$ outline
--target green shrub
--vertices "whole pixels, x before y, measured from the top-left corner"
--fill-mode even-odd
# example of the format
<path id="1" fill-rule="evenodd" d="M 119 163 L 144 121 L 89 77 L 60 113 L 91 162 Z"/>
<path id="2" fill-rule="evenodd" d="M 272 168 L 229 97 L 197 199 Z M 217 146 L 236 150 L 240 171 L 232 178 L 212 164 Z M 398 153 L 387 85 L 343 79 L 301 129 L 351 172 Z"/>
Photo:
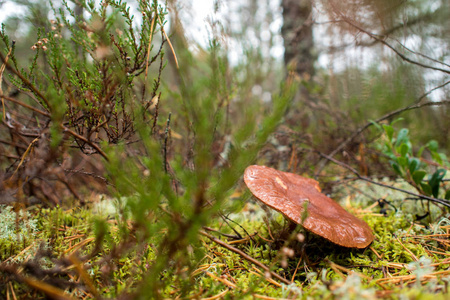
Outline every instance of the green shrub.
<path id="1" fill-rule="evenodd" d="M 379 125 L 375 125 L 383 132 L 383 139 L 384 143 L 381 150 L 383 154 L 387 156 L 390 164 L 397 175 L 404 179 L 417 190 L 420 194 L 436 198 L 443 198 L 450 201 L 450 190 L 445 183 L 444 178 L 450 165 L 446 155 L 438 151 L 438 144 L 435 140 L 431 140 L 414 153 L 412 144 L 409 137 L 409 130 L 406 128 L 399 129 L 397 135 L 393 126 L 387 124 Z M 431 159 L 425 157 L 425 151 L 427 149 L 428 155 Z"/>

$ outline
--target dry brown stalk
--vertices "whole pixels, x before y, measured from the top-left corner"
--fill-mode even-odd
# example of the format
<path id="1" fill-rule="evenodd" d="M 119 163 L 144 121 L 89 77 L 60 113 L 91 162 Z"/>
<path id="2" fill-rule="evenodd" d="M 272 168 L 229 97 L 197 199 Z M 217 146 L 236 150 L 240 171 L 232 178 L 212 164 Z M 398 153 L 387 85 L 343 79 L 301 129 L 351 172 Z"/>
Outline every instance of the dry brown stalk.
<path id="1" fill-rule="evenodd" d="M 371 278 L 361 273 L 356 272 L 347 268 L 337 264 L 327 259 L 326 258 L 326 262 L 330 265 L 330 267 L 338 273 L 338 272 L 338 271 L 342 271 L 348 274 L 355 274 L 367 280 L 371 280 Z M 340 274 L 343 274 L 341 273 L 339 272 Z"/>
<path id="2" fill-rule="evenodd" d="M 177 57 L 175 51 L 169 38 L 164 29 L 163 23 L 162 23 L 160 18 L 157 16 L 159 23 L 160 21 L 161 30 L 166 38 L 170 48 L 174 57 L 174 59 L 177 69 L 179 69 L 179 66 Z"/>
<path id="3" fill-rule="evenodd" d="M 229 291 L 229 289 L 225 289 L 225 290 L 218 294 L 214 296 L 206 298 L 202 298 L 202 300 L 209 300 L 222 299 Z"/>
<path id="4" fill-rule="evenodd" d="M 418 261 L 419 260 L 415 254 L 410 251 L 412 250 L 410 250 L 402 243 L 398 237 L 396 237 L 397 240 L 400 244 L 411 256 L 414 260 L 414 261 Z"/>
<path id="5" fill-rule="evenodd" d="M 392 284 L 403 283 L 412 283 L 416 281 L 416 275 L 404 275 L 400 276 L 397 276 L 389 278 L 382 278 L 375 280 L 375 283 L 388 283 Z M 432 279 L 436 279 L 438 275 L 450 275 L 450 270 L 447 270 L 443 271 L 439 271 L 428 274 L 423 276 L 423 280 L 421 281 L 428 281 Z"/>
<path id="6" fill-rule="evenodd" d="M 292 276 L 291 281 L 293 284 L 294 280 L 294 279 L 296 275 L 299 268 L 300 264 L 302 261 L 303 260 L 301 256 L 298 262 L 295 270 Z"/>
<path id="7" fill-rule="evenodd" d="M 235 244 L 239 244 L 244 243 L 250 240 L 251 238 L 249 237 L 245 237 L 247 238 L 242 239 L 229 242 L 230 245 Z"/>
<path id="8" fill-rule="evenodd" d="M 224 278 L 219 277 L 212 273 L 207 271 L 205 271 L 205 275 L 206 274 L 212 278 L 228 286 L 229 287 L 234 288 L 238 287 L 235 284 Z"/>
<path id="9" fill-rule="evenodd" d="M 382 259 L 381 255 L 379 254 L 378 253 L 371 245 L 369 248 L 378 258 L 378 259 Z"/>
<path id="10" fill-rule="evenodd" d="M 80 140 L 81 140 L 86 143 L 93 148 L 107 161 L 109 160 L 106 154 L 99 146 L 85 138 L 85 137 L 78 134 L 72 130 L 65 126 L 61 124 L 61 126 L 64 131 L 65 132 Z"/>
<path id="11" fill-rule="evenodd" d="M 6 116 L 5 107 L 3 93 L 2 86 L 3 78 L 3 74 L 12 51 L 13 47 L 10 47 L 10 48 L 5 58 L 4 62 L 0 68 L 0 96 L 2 103 L 3 116 L 3 120 L 5 120 L 5 114 Z"/>
<path id="12" fill-rule="evenodd" d="M 250 270 L 249 272 L 258 276 L 261 277 L 263 276 L 268 282 L 278 287 L 282 287 L 281 284 L 280 284 L 272 279 L 265 276 L 261 271 L 262 270 L 260 270 L 254 266 L 251 267 L 256 271 L 258 272 L 256 273 Z"/>
<path id="13" fill-rule="evenodd" d="M 83 281 L 85 282 L 90 292 L 92 293 L 95 298 L 99 299 L 100 295 L 93 282 L 88 274 L 84 268 L 81 261 L 80 261 L 76 255 L 72 253 L 68 258 L 72 263 Z"/>
<path id="14" fill-rule="evenodd" d="M 203 231 L 198 232 L 204 236 L 208 238 L 212 241 L 235 253 L 239 255 L 246 260 L 254 264 L 263 269 L 272 276 L 285 284 L 289 285 L 291 283 L 288 280 L 276 273 L 270 270 L 270 268 L 252 257 L 248 255 L 239 249 L 238 249 L 219 239 Z"/>
<path id="15" fill-rule="evenodd" d="M 95 238 L 89 238 L 76 244 L 68 248 L 68 249 L 64 251 L 64 254 L 66 254 L 73 250 L 73 252 L 77 251 L 80 248 L 86 244 L 95 240 Z"/>
<path id="16" fill-rule="evenodd" d="M 152 22 L 151 23 L 149 39 L 147 51 L 146 65 L 145 74 L 145 83 L 147 80 L 149 63 L 150 56 L 151 44 L 153 38 L 153 34 L 154 22 L 156 18 L 157 14 L 157 12 L 155 12 L 155 17 L 152 18 Z"/>
<path id="17" fill-rule="evenodd" d="M 289 300 L 285 298 L 277 298 L 261 295 L 257 294 L 253 294 L 254 297 L 258 299 L 269 300 Z"/>
<path id="18" fill-rule="evenodd" d="M 16 297 L 12 282 L 11 280 L 9 283 L 9 288 L 12 294 L 13 299 L 16 300 L 17 300 L 17 297 Z M 9 292 L 8 290 L 7 298 L 9 299 Z"/>
<path id="19" fill-rule="evenodd" d="M 203 272 L 208 269 L 212 266 L 221 267 L 225 267 L 226 265 L 222 263 L 218 263 L 220 264 L 207 264 L 201 265 L 198 269 L 194 270 L 191 274 L 191 276 L 194 276 L 198 274 Z M 211 260 L 213 260 L 212 258 L 208 256 Z"/>
<path id="20" fill-rule="evenodd" d="M 17 173 L 17 172 L 22 165 L 25 159 L 35 143 L 39 140 L 39 137 L 37 137 L 31 142 L 22 156 L 20 161 L 16 169 L 13 174 L 10 178 L 11 181 Z"/>
<path id="21" fill-rule="evenodd" d="M 0 96 L 2 99 L 2 105 L 3 103 L 4 105 L 3 100 L 6 100 L 14 103 L 31 110 L 44 116 L 49 117 L 50 117 L 50 114 L 44 111 L 38 109 L 32 106 L 22 102 L 10 97 L 3 95 L 4 96 Z M 3 105 L 3 112 L 5 118 L 5 110 Z"/>
<path id="22" fill-rule="evenodd" d="M 64 292 L 64 291 L 54 286 L 44 282 L 31 277 L 23 277 L 22 279 L 25 283 L 33 288 L 42 292 L 46 295 L 53 299 L 70 300 L 74 300 L 74 298 L 67 296 Z"/>
<path id="23" fill-rule="evenodd" d="M 36 244 L 42 241 L 38 240 L 35 240 L 35 241 L 16 255 L 15 256 L 11 256 L 2 262 L 3 263 L 5 263 L 11 260 L 14 260 L 21 255 L 27 251 L 31 248 Z"/>

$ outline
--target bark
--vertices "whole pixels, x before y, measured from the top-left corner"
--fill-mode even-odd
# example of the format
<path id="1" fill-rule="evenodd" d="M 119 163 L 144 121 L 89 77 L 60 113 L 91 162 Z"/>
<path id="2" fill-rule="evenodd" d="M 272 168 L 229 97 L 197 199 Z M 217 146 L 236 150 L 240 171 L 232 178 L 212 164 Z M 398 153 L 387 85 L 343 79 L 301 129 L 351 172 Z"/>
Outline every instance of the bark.
<path id="1" fill-rule="evenodd" d="M 314 62 L 316 58 L 313 53 L 313 47 L 314 45 L 312 31 L 312 18 L 311 14 L 312 10 L 312 5 L 311 0 L 282 0 L 283 18 L 282 34 L 284 41 L 285 53 L 284 57 L 285 65 L 290 69 L 295 70 L 295 72 L 304 78 L 310 78 L 314 73 Z"/>

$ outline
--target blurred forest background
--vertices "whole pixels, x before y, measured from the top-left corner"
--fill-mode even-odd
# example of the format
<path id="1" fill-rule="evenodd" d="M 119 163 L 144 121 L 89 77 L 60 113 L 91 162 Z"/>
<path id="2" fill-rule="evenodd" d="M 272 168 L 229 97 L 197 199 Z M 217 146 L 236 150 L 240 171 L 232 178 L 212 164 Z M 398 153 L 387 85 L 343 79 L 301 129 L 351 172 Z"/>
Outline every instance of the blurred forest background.
<path id="1" fill-rule="evenodd" d="M 379 131 L 366 130 L 371 120 L 390 122 L 402 116 L 401 127 L 407 127 L 413 135 L 413 140 L 420 145 L 435 139 L 442 150 L 449 151 L 450 120 L 448 112 L 449 36 L 449 5 L 447 1 L 328 1 L 284 1 L 216 1 L 205 19 L 192 21 L 205 8 L 199 9 L 192 1 L 170 1 L 165 4 L 169 13 L 164 24 L 175 54 L 181 56 L 187 51 L 191 54 L 189 64 L 206 64 L 209 39 L 214 38 L 220 43 L 228 79 L 228 98 L 224 103 L 230 123 L 239 111 L 237 103 L 251 102 L 259 114 L 270 108 L 273 94 L 289 72 L 297 80 L 299 89 L 276 133 L 265 150 L 269 165 L 318 176 L 326 163 L 320 155 L 312 154 L 311 149 L 331 156 L 344 154 L 344 160 L 358 165 L 366 173 L 389 175 L 380 160 L 380 153 L 372 143 L 379 135 Z M 52 23 L 54 13 L 48 1 L 18 1 L 3 1 L 0 5 L 18 8 L 19 13 L 4 20 L 3 30 L 9 37 L 9 41 L 15 40 L 15 64 L 17 68 L 40 69 L 48 76 L 52 76 L 45 45 L 39 45 L 45 32 L 55 32 L 65 38 L 68 33 L 63 24 Z M 42 127 L 35 112 L 24 118 L 13 102 L 2 102 L 12 110 L 3 116 L 1 136 L 1 161 L 4 179 L 18 165 L 35 135 L 15 132 L 15 125 Z M 93 146 L 85 146 L 85 141 L 72 134 L 75 144 L 69 147 L 82 149 L 74 155 L 69 148 L 62 155 L 65 173 L 71 177 L 91 177 L 102 186 L 101 169 L 98 160 L 85 157 L 100 152 Z M 180 90 L 180 80 L 174 55 L 166 53 L 168 67 L 161 73 L 164 104 L 160 106 L 158 114 L 166 120 L 169 113 L 178 109 L 171 101 L 171 91 Z M 171 125 L 177 139 L 184 142 L 189 138 L 184 123 L 178 118 L 173 118 Z M 225 130 L 217 140 L 214 151 L 220 154 L 233 138 L 230 130 Z M 4 76 L 4 94 L 15 99 L 19 91 L 11 78 Z M 107 142 L 132 141 L 132 131 L 124 131 L 117 136 L 108 135 Z M 76 16 L 89 21 L 89 15 L 77 1 L 69 4 Z M 121 28 L 126 26 L 126 20 L 113 13 L 115 33 L 121 35 Z M 96 146 L 103 138 L 92 139 L 92 133 L 74 130 Z M 137 10 L 138 3 L 128 3 L 138 25 L 143 22 Z M 77 45 L 78 59 L 86 62 L 86 56 Z M 69 182 L 64 182 L 74 196 L 81 198 Z M 51 198 L 52 191 L 42 192 L 40 197 Z M 58 11 L 62 4 L 57 1 L 51 5 Z M 190 81 L 194 82 L 196 74 L 190 74 Z M 233 90 L 233 84 L 239 85 L 239 91 Z M 60 20 L 69 24 L 73 19 Z M 22 160 L 21 165 L 33 162 Z M 42 55 L 35 55 L 41 49 Z M 105 47 L 105 56 L 109 50 Z"/>
<path id="2" fill-rule="evenodd" d="M 205 18 L 199 19 L 201 1 L 171 0 L 165 2 L 108 0 L 102 1 L 82 1 L 0 0 L 0 12 L 9 7 L 18 11 L 3 18 L 0 39 L 1 120 L 0 125 L 0 204 L 13 205 L 16 210 L 32 207 L 82 207 L 96 202 L 100 194 L 114 195 L 119 203 L 118 226 L 122 235 L 113 252 L 119 258 L 132 243 L 136 249 L 161 232 L 165 232 L 155 244 L 155 259 L 142 290 L 160 293 L 159 273 L 170 268 L 175 275 L 184 265 L 193 266 L 185 254 L 192 250 L 189 245 L 200 245 L 196 234 L 213 219 L 242 209 L 244 204 L 226 200 L 244 195 L 240 179 L 246 166 L 256 163 L 320 179 L 327 193 L 343 182 L 362 179 L 375 182 L 383 178 L 404 179 L 414 190 L 414 197 L 430 201 L 440 207 L 439 216 L 445 216 L 450 206 L 450 191 L 446 177 L 450 144 L 449 92 L 450 88 L 450 2 L 445 0 L 349 0 L 213 1 Z M 102 225 L 96 225 L 96 245 L 106 244 Z M 17 271 L 4 267 L 2 271 L 21 278 Z M 89 260 L 101 251 L 99 246 L 92 249 Z M 40 274 L 34 265 L 27 271 L 32 275 Z"/>

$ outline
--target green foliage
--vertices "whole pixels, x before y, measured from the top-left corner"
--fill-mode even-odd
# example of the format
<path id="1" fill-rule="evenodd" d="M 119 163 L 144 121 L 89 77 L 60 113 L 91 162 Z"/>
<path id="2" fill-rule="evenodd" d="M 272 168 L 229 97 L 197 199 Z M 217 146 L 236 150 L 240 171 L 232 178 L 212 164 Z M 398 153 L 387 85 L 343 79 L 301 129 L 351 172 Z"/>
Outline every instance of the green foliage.
<path id="1" fill-rule="evenodd" d="M 386 124 L 381 125 L 376 124 L 377 128 L 384 133 L 384 143 L 381 152 L 389 158 L 389 162 L 395 172 L 418 190 L 421 194 L 437 198 L 444 197 L 449 201 L 450 189 L 445 185 L 444 180 L 447 170 L 450 165 L 445 153 L 438 152 L 438 144 L 436 140 L 431 140 L 423 146 L 414 155 L 413 146 L 409 137 L 409 130 L 405 128 L 400 129 L 396 135 L 394 126 Z M 427 159 L 423 156 L 426 149 L 432 160 Z M 440 190 L 443 186 L 443 191 Z"/>
<path id="2" fill-rule="evenodd" d="M 213 41 L 210 50 L 209 66 L 201 66 L 206 72 L 205 77 L 197 77 L 195 82 L 189 83 L 193 79 L 183 76 L 196 71 L 193 66 L 186 63 L 180 71 L 183 82 L 180 94 L 174 94 L 175 99 L 181 99 L 185 110 L 183 114 L 170 114 L 164 131 L 166 135 L 171 131 L 171 122 L 183 117 L 189 126 L 189 131 L 182 131 L 187 135 L 183 147 L 192 147 L 192 160 L 187 162 L 181 151 L 174 153 L 169 160 L 167 156 L 168 147 L 167 140 L 161 141 L 155 140 L 152 135 L 152 129 L 145 125 L 145 119 L 139 120 L 136 127 L 140 139 L 144 147 L 143 155 L 136 155 L 124 160 L 122 156 L 123 148 L 111 149 L 108 153 L 109 160 L 108 167 L 109 175 L 115 184 L 118 195 L 127 197 L 126 208 L 121 212 L 119 225 L 125 236 L 129 234 L 126 224 L 132 220 L 136 225 L 138 242 L 157 241 L 158 255 L 148 272 L 140 291 L 143 295 L 159 295 L 159 290 L 168 288 L 158 279 L 162 271 L 169 278 L 175 276 L 182 294 L 187 293 L 192 279 L 177 275 L 177 268 L 170 268 L 170 261 L 176 265 L 185 266 L 192 270 L 196 265 L 196 258 L 202 257 L 198 231 L 218 216 L 222 210 L 233 210 L 232 206 L 225 201 L 246 167 L 255 159 L 256 155 L 278 123 L 285 111 L 293 92 L 291 86 L 282 87 L 280 94 L 274 98 L 273 111 L 262 120 L 259 129 L 255 124 L 256 110 L 244 109 L 243 119 L 237 119 L 241 126 L 230 126 L 226 123 L 224 102 L 230 102 L 229 87 L 225 77 L 226 72 L 225 59 L 218 44 Z M 231 129 L 232 145 L 227 153 L 226 166 L 219 166 L 214 148 L 222 139 L 227 126 Z M 186 168 L 185 163 L 191 163 L 193 168 Z M 162 231 L 167 233 L 163 236 L 159 236 Z M 189 61 L 184 56 L 183 61 Z"/>

